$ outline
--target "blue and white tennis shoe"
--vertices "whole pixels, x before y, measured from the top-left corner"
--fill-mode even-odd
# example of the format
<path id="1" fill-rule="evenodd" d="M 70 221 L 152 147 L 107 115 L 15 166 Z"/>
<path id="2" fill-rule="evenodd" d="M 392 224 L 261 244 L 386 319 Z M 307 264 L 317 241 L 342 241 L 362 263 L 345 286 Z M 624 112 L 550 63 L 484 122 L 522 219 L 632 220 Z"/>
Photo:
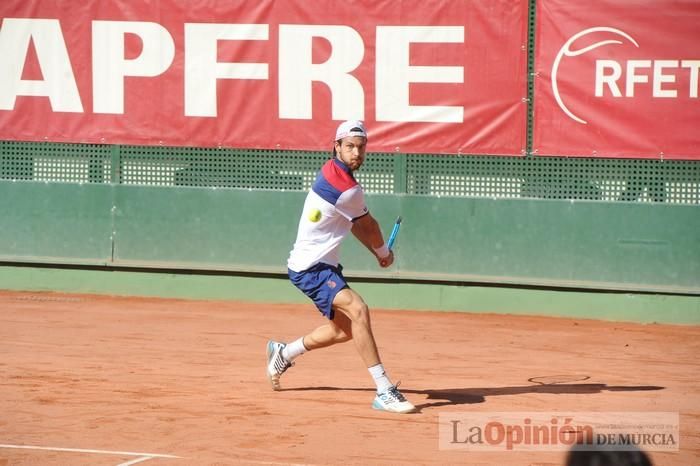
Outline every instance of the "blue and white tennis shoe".
<path id="1" fill-rule="evenodd" d="M 390 387 L 385 391 L 377 394 L 372 405 L 374 409 L 395 413 L 399 413 L 404 414 L 414 412 L 416 409 L 414 405 L 408 401 L 395 385 Z"/>
<path id="2" fill-rule="evenodd" d="M 285 343 L 270 340 L 267 344 L 267 375 L 273 390 L 277 391 L 281 390 L 280 379 L 281 375 L 293 364 L 285 359 L 282 355 L 282 350 L 286 347 Z"/>

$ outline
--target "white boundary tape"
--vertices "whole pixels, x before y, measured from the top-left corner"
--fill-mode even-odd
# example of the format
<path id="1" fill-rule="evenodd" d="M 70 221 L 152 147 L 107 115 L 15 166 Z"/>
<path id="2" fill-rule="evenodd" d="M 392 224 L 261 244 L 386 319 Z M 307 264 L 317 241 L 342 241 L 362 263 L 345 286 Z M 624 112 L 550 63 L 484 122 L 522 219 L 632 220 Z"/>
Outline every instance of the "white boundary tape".
<path id="1" fill-rule="evenodd" d="M 131 452 L 123 451 L 116 451 L 89 449 L 64 448 L 40 446 L 18 445 L 0 444 L 0 448 L 13 449 L 38 450 L 47 451 L 81 453 L 126 456 L 135 456 L 135 459 L 122 463 L 116 466 L 130 466 L 142 462 L 156 458 L 165 458 L 176 459 L 181 457 L 173 455 L 152 453 Z"/>

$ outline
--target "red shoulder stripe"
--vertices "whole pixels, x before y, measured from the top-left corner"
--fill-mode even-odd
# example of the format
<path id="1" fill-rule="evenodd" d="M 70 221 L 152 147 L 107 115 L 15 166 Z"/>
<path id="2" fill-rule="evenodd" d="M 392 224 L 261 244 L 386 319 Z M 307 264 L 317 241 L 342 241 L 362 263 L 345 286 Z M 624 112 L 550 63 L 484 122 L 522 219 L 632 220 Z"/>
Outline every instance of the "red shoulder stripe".
<path id="1" fill-rule="evenodd" d="M 349 174 L 336 164 L 332 158 L 322 168 L 322 173 L 327 182 L 336 189 L 343 192 L 357 185 L 357 181 Z"/>

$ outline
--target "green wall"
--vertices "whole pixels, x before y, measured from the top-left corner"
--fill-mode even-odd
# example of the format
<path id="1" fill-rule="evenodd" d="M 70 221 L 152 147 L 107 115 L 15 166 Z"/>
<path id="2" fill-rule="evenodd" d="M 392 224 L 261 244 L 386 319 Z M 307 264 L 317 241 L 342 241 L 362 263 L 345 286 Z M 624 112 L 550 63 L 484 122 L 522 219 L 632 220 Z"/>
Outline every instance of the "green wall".
<path id="1" fill-rule="evenodd" d="M 342 255 L 348 276 L 455 282 L 470 282 L 700 294 L 700 217 L 697 206 L 569 200 L 464 198 L 411 195 L 367 195 L 370 209 L 388 232 L 397 214 L 404 218 L 396 249 L 397 262 L 390 270 L 382 271 L 356 241 L 346 241 Z M 134 186 L 105 184 L 73 184 L 0 181 L 0 261 L 7 262 L 125 266 L 152 268 L 284 273 L 287 254 L 294 240 L 304 193 L 264 190 Z"/>

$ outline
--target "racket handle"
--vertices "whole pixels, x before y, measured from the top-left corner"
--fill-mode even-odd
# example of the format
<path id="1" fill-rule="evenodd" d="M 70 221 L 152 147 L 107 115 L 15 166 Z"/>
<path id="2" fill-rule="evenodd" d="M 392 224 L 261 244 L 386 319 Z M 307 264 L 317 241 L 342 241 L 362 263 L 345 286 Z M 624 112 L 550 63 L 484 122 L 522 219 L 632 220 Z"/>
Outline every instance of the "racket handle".
<path id="1" fill-rule="evenodd" d="M 401 216 L 399 216 L 396 221 L 394 225 L 388 240 L 387 245 L 390 251 L 392 249 L 399 231 L 400 225 L 402 220 Z"/>

